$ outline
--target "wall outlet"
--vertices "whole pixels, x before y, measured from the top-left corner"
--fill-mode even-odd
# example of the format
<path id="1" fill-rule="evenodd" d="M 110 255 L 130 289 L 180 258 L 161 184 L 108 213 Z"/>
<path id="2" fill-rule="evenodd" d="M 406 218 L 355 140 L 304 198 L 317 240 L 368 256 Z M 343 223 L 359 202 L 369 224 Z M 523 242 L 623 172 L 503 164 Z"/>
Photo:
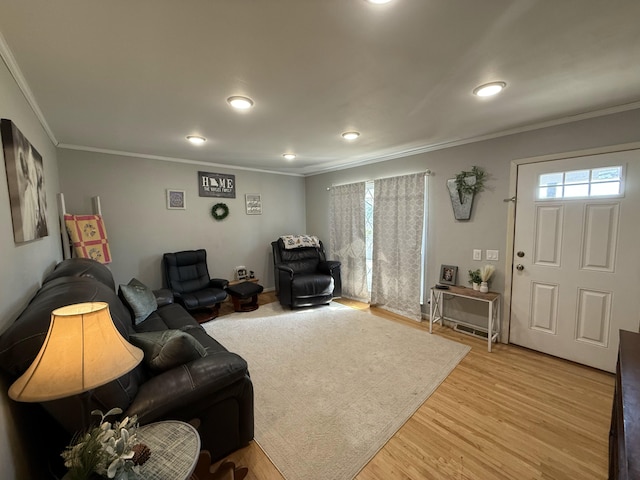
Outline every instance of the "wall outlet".
<path id="1" fill-rule="evenodd" d="M 482 260 L 482 250 L 480 249 L 474 249 L 473 252 L 473 260 Z"/>
<path id="2" fill-rule="evenodd" d="M 499 251 L 497 250 L 486 250 L 486 259 L 490 261 L 498 261 L 499 259 Z"/>

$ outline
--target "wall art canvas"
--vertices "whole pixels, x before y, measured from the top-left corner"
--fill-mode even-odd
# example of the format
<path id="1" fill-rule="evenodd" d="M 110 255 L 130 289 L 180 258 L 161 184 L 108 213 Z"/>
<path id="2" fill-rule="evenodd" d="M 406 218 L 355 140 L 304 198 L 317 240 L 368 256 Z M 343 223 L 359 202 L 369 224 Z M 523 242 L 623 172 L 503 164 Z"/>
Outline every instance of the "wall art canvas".
<path id="1" fill-rule="evenodd" d="M 262 209 L 261 194 L 245 194 L 246 212 L 249 215 L 262 215 Z"/>
<path id="2" fill-rule="evenodd" d="M 43 158 L 10 119 L 1 119 L 0 124 L 11 209 L 14 237 L 16 243 L 28 242 L 40 238 L 48 236 L 46 191 L 44 184 Z"/>

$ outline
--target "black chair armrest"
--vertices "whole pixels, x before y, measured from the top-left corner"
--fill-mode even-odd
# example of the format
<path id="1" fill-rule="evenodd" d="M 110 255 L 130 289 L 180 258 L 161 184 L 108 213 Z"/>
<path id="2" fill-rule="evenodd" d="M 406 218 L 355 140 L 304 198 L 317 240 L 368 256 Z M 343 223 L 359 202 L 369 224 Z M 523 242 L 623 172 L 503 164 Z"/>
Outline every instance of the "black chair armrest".
<path id="1" fill-rule="evenodd" d="M 228 286 L 229 282 L 228 280 L 224 279 L 216 278 L 212 278 L 209 285 L 214 288 L 224 289 Z"/>
<path id="2" fill-rule="evenodd" d="M 168 289 L 159 289 L 157 290 L 153 290 L 157 302 L 158 308 L 167 305 L 174 303 L 174 296 L 172 291 Z"/>
<path id="3" fill-rule="evenodd" d="M 341 262 L 337 261 L 324 261 L 319 263 L 318 267 L 318 271 L 322 273 L 333 275 L 333 272 L 341 267 Z"/>
<path id="4" fill-rule="evenodd" d="M 289 273 L 287 274 L 292 275 L 294 274 L 294 270 L 291 268 L 283 264 L 276 264 L 275 266 L 278 271 Z"/>

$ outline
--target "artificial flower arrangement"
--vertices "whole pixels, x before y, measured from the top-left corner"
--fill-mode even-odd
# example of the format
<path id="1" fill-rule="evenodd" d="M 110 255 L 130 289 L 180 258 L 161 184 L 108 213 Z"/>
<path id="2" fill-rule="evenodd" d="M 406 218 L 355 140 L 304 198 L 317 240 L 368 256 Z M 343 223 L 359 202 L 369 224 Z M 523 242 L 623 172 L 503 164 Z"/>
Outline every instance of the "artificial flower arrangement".
<path id="1" fill-rule="evenodd" d="M 65 475 L 64 480 L 86 480 L 97 476 L 118 480 L 135 480 L 140 479 L 140 466 L 150 457 L 150 450 L 146 445 L 138 443 L 136 434 L 138 426 L 137 416 L 127 417 L 121 421 L 112 423 L 105 420 L 109 416 L 123 413 L 120 408 L 114 408 L 104 414 L 99 410 L 92 411 L 91 415 L 97 415 L 101 417 L 100 424 L 82 435 L 77 435 L 72 442 L 61 455 L 69 472 Z"/>
<path id="2" fill-rule="evenodd" d="M 493 265 L 484 265 L 480 270 L 480 277 L 482 282 L 488 282 L 491 277 L 495 271 L 495 266 Z"/>
<path id="3" fill-rule="evenodd" d="M 491 265 L 484 265 L 480 270 L 481 285 L 480 286 L 480 292 L 485 293 L 489 292 L 488 286 L 488 282 L 495 270 L 495 266 Z"/>

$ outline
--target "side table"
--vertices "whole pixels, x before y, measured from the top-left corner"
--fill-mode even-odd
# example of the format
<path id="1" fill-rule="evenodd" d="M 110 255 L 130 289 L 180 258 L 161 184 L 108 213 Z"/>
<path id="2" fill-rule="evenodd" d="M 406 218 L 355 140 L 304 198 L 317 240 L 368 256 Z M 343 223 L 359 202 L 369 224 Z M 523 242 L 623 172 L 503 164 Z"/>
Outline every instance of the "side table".
<path id="1" fill-rule="evenodd" d="M 149 424 L 140 427 L 137 433 L 138 441 L 147 445 L 151 451 L 151 456 L 140 468 L 141 477 L 147 480 L 188 480 L 196 467 L 200 452 L 201 442 L 197 430 L 189 424 L 184 422 L 169 420 Z"/>
<path id="2" fill-rule="evenodd" d="M 491 352 L 493 342 L 497 342 L 500 330 L 500 294 L 496 292 L 483 293 L 468 288 L 457 286 L 452 286 L 445 290 L 432 287 L 430 290 L 430 299 L 429 332 L 432 333 L 432 328 L 434 323 L 439 322 L 443 326 L 443 320 L 447 320 L 459 324 L 476 328 L 487 332 L 487 351 Z M 447 296 L 466 298 L 471 300 L 483 302 L 488 304 L 487 325 L 486 329 L 469 323 L 462 320 L 444 316 L 444 301 Z"/>
<path id="3" fill-rule="evenodd" d="M 245 282 L 250 282 L 255 283 L 259 282 L 259 279 L 254 277 L 255 278 L 248 278 L 240 280 L 233 280 L 229 281 L 228 286 L 238 285 L 239 284 Z"/>

